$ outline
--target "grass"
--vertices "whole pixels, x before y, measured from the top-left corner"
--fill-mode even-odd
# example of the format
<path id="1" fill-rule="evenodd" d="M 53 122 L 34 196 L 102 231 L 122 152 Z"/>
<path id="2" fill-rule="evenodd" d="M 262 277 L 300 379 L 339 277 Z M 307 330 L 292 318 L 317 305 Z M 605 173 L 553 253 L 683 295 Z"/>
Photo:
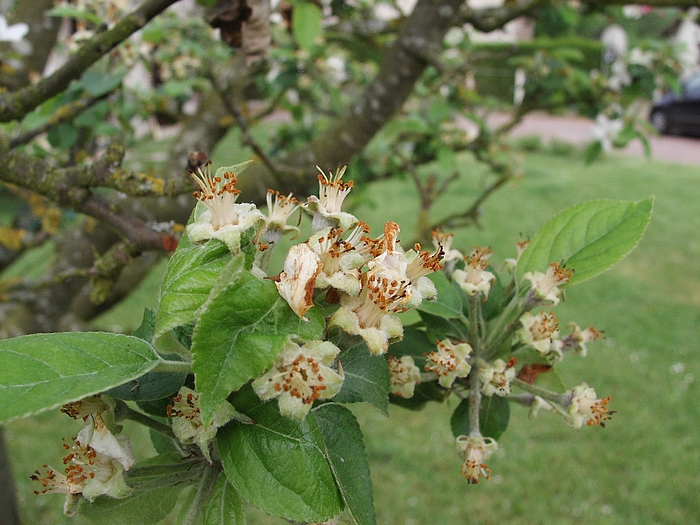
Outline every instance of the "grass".
<path id="1" fill-rule="evenodd" d="M 606 274 L 569 290 L 567 301 L 555 310 L 562 324 L 575 319 L 582 327 L 591 324 L 605 331 L 606 340 L 591 346 L 588 359 L 567 358 L 560 371 L 570 386 L 586 380 L 601 396 L 613 395 L 611 408 L 618 412 L 605 428 L 570 429 L 556 416 L 545 413 L 530 421 L 525 411 L 514 407 L 509 429 L 499 441 L 500 449 L 488 463 L 493 471 L 492 480 L 470 487 L 459 472 L 460 460 L 454 450 L 448 422 L 455 400 L 416 413 L 393 407 L 389 420 L 366 405 L 352 407 L 362 424 L 371 465 L 379 524 L 385 525 L 459 524 L 559 525 L 578 524 L 687 524 L 700 522 L 700 438 L 696 429 L 700 420 L 698 330 L 700 323 L 700 216 L 697 212 L 700 199 L 700 168 L 653 162 L 634 157 L 610 156 L 588 167 L 576 159 L 543 153 L 528 153 L 523 156 L 528 175 L 505 188 L 484 206 L 483 228 L 457 232 L 455 246 L 491 245 L 495 264 L 513 255 L 519 235 L 532 235 L 550 216 L 578 202 L 599 198 L 638 200 L 656 195 L 654 218 L 637 250 Z M 28 475 L 43 462 L 57 463 L 62 451 L 57 436 L 74 436 L 79 425 L 55 413 L 10 423 L 6 428 L 25 524 L 85 523 L 60 516 L 61 496 L 34 497 Z M 402 224 L 402 238 L 412 238 L 418 199 L 409 185 L 386 181 L 375 184 L 353 211 L 377 232 L 386 219 Z M 465 157 L 463 165 L 466 174 L 437 205 L 436 210 L 451 210 L 477 195 L 484 170 Z M 123 313 L 101 319 L 105 326 L 128 326 Z M 283 523 L 253 511 L 249 521 L 254 525 Z M 143 458 L 150 450 L 148 443 L 138 451 Z"/>

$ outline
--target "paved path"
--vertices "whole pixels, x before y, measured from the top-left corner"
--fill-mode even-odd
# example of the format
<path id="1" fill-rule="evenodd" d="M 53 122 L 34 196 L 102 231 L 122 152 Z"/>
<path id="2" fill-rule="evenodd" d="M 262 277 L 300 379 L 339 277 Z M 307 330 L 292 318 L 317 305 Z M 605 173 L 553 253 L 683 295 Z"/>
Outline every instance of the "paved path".
<path id="1" fill-rule="evenodd" d="M 545 142 L 555 138 L 575 144 L 584 144 L 591 141 L 591 129 L 593 121 L 581 117 L 571 116 L 557 117 L 541 113 L 531 113 L 512 131 L 514 136 L 533 135 L 540 135 Z M 700 165 L 700 138 L 673 136 L 651 137 L 652 158 L 682 164 Z M 636 140 L 622 150 L 615 150 L 625 153 L 639 155 L 644 155 L 643 147 L 640 141 Z M 493 122 L 502 122 L 505 117 L 495 116 Z"/>

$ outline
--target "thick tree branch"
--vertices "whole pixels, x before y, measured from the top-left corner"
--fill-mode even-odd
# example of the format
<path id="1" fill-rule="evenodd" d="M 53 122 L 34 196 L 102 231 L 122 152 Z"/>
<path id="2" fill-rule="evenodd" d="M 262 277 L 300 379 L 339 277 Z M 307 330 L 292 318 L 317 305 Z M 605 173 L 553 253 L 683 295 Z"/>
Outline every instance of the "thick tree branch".
<path id="1" fill-rule="evenodd" d="M 6 122 L 21 118 L 45 101 L 63 91 L 71 81 L 77 78 L 93 64 L 132 34 L 140 29 L 153 18 L 178 0 L 146 0 L 141 6 L 123 19 L 111 29 L 97 35 L 88 41 L 59 69 L 51 75 L 17 92 L 0 95 L 0 122 Z"/>
<path id="2" fill-rule="evenodd" d="M 130 178 L 121 176 L 126 172 L 119 169 L 123 156 L 123 151 L 119 145 L 113 145 L 101 159 L 91 166 L 84 166 L 62 169 L 51 166 L 47 161 L 33 157 L 17 151 L 6 151 L 7 141 L 0 143 L 0 169 L 2 180 L 30 190 L 44 196 L 61 205 L 91 216 L 108 224 L 141 251 L 154 250 L 164 250 L 172 244 L 170 236 L 152 230 L 141 220 L 134 215 L 113 210 L 107 201 L 91 192 L 91 188 L 105 186 L 123 190 L 133 189 L 136 195 L 153 194 L 153 181 L 163 181 L 157 178 L 150 182 L 145 175 L 136 175 Z M 171 181 L 172 188 L 177 185 L 175 181 Z M 184 182 L 179 185 L 184 189 Z"/>
<path id="3" fill-rule="evenodd" d="M 537 7 L 546 3 L 546 0 L 520 0 L 516 5 L 493 8 L 484 8 L 478 9 L 465 6 L 463 10 L 462 22 L 471 24 L 476 29 L 483 32 L 490 32 L 501 28 L 510 21 L 527 14 L 531 12 Z"/>
<path id="4" fill-rule="evenodd" d="M 105 187 L 120 191 L 131 197 L 140 197 L 161 196 L 174 197 L 191 191 L 192 187 L 188 179 L 172 176 L 166 179 L 128 171 L 121 168 L 125 153 L 122 145 L 117 142 L 111 143 L 104 155 L 91 165 L 83 165 L 66 168 L 55 167 L 48 161 L 17 151 L 10 151 L 9 147 L 18 139 L 11 139 L 8 143 L 0 139 L 0 180 L 29 189 L 62 205 L 72 207 L 78 206 L 87 195 L 87 190 L 98 187 Z"/>

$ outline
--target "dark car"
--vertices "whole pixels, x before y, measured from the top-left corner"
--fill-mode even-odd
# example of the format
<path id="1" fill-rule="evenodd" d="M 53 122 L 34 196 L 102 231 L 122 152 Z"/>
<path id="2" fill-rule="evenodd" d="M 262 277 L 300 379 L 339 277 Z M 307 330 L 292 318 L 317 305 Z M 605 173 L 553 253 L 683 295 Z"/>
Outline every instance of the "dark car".
<path id="1" fill-rule="evenodd" d="M 676 133 L 700 136 L 700 73 L 682 83 L 681 93 L 669 92 L 653 104 L 650 116 L 650 120 L 655 129 L 661 134 Z"/>

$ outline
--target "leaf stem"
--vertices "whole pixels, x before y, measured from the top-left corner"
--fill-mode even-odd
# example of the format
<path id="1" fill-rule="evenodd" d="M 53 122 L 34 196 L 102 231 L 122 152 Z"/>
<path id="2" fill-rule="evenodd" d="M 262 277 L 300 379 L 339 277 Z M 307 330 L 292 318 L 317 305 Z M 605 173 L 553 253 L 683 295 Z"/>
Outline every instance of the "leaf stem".
<path id="1" fill-rule="evenodd" d="M 192 373 L 192 364 L 188 362 L 176 361 L 162 360 L 150 371 L 153 372 L 188 373 Z"/>
<path id="2" fill-rule="evenodd" d="M 470 387 L 469 396 L 469 413 L 470 435 L 480 435 L 480 423 L 479 418 L 480 414 L 481 402 L 480 381 L 477 367 L 473 367 L 469 376 Z"/>
<path id="3" fill-rule="evenodd" d="M 163 354 L 170 354 L 174 353 L 180 356 L 186 361 L 191 361 L 192 357 L 190 350 L 185 347 L 175 336 L 171 331 L 166 332 L 166 333 L 154 340 L 153 345 L 156 350 Z"/>
<path id="4" fill-rule="evenodd" d="M 199 522 L 205 507 L 215 487 L 220 471 L 212 466 L 205 466 L 203 475 L 194 500 L 186 517 L 181 525 L 195 525 Z"/>
<path id="5" fill-rule="evenodd" d="M 480 386 L 480 380 L 478 375 L 479 367 L 473 366 L 469 375 L 469 413 L 470 435 L 480 435 L 480 421 L 479 423 L 481 397 Z M 473 355 L 475 360 L 480 360 L 481 349 L 481 339 L 479 319 L 481 315 L 480 304 L 480 294 L 469 296 L 469 342 L 473 350 Z"/>
<path id="6" fill-rule="evenodd" d="M 179 444 L 179 441 L 174 434 L 170 426 L 138 411 L 134 410 L 121 400 L 117 400 L 117 405 L 115 415 L 117 420 L 125 419 L 129 419 L 154 430 L 172 439 Z"/>
<path id="7" fill-rule="evenodd" d="M 468 327 L 469 333 L 469 342 L 473 350 L 475 358 L 479 356 L 481 351 L 481 339 L 479 317 L 480 319 L 480 294 L 469 296 L 469 308 L 470 306 Z"/>
<path id="8" fill-rule="evenodd" d="M 570 403 L 571 393 L 558 394 L 529 383 L 517 378 L 513 378 L 512 384 L 526 391 L 542 398 L 548 401 L 553 402 L 561 406 L 567 407 Z"/>

